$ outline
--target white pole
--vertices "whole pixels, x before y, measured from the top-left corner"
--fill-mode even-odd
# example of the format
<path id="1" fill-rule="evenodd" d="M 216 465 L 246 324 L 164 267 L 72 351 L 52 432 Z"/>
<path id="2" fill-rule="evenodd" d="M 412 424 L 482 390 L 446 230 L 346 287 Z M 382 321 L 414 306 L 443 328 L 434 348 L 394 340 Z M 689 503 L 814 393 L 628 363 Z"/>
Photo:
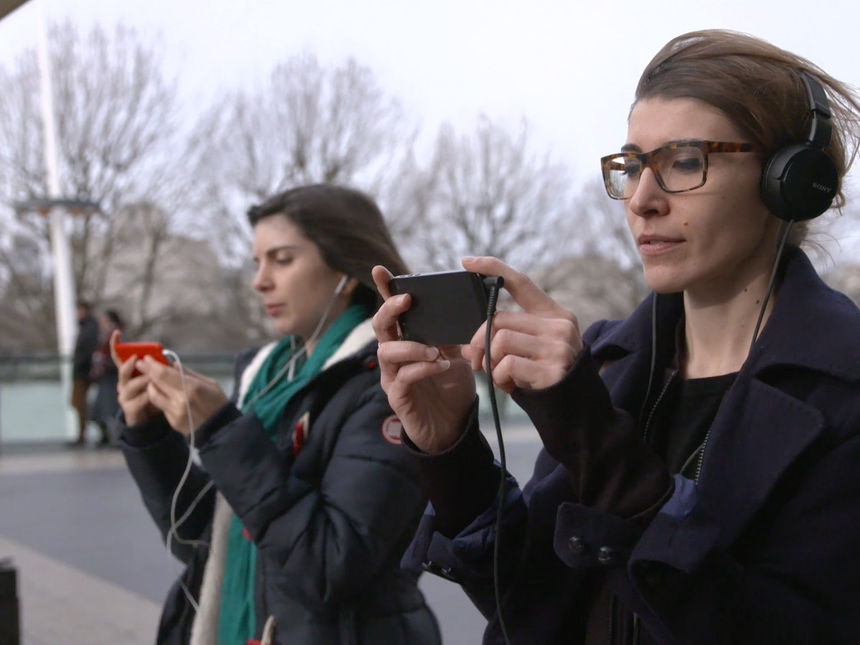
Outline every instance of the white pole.
<path id="1" fill-rule="evenodd" d="M 65 214 L 61 208 L 55 207 L 48 213 L 51 237 L 56 318 L 62 390 L 66 435 L 70 438 L 77 436 L 76 418 L 69 406 L 71 391 L 71 361 L 77 329 L 75 306 L 75 290 L 70 250 L 65 227 Z M 58 164 L 56 128 L 50 63 L 48 53 L 47 32 L 43 0 L 39 0 L 38 4 L 38 57 L 40 77 L 41 110 L 43 127 L 45 167 L 47 176 L 48 199 L 59 199 L 61 190 Z"/>

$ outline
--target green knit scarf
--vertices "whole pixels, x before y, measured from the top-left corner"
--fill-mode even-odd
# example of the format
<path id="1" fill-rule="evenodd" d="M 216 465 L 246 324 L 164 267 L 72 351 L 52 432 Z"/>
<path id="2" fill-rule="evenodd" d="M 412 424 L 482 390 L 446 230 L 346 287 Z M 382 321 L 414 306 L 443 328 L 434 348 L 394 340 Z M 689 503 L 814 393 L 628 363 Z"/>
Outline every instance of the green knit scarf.
<path id="1" fill-rule="evenodd" d="M 294 378 L 290 379 L 285 373 L 267 390 L 260 394 L 292 357 L 295 337 L 288 336 L 281 339 L 266 358 L 251 382 L 239 408 L 245 413 L 252 412 L 257 416 L 268 435 L 274 439 L 278 429 L 278 423 L 287 403 L 297 390 L 320 371 L 323 365 L 340 346 L 352 330 L 371 315 L 366 307 L 352 304 L 329 327 L 316 344 L 310 357 L 301 356 L 296 361 Z M 257 548 L 251 540 L 242 535 L 243 525 L 234 513 L 229 528 L 223 581 L 221 591 L 217 645 L 244 645 L 246 640 L 254 637 L 255 623 L 253 594 Z"/>

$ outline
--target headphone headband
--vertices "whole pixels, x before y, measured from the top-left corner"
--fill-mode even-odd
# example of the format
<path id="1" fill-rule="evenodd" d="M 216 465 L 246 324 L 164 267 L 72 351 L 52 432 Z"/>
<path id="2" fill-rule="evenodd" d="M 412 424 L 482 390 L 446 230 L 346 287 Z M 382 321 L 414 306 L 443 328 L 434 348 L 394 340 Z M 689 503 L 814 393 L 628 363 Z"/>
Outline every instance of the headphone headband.
<path id="1" fill-rule="evenodd" d="M 799 74 L 807 91 L 810 107 L 811 117 L 810 130 L 807 141 L 816 148 L 825 149 L 830 143 L 832 132 L 831 115 L 828 98 L 823 88 L 814 77 L 800 69 Z"/>

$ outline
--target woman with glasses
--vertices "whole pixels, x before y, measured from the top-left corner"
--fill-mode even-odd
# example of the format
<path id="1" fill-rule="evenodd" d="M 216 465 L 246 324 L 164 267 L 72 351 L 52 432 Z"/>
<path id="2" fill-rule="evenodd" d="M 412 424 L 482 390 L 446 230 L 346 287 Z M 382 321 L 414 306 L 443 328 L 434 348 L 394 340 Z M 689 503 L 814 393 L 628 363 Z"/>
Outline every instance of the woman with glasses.
<path id="1" fill-rule="evenodd" d="M 500 276 L 519 309 L 498 313 L 493 320 L 490 356 L 493 382 L 527 411 L 543 444 L 531 479 L 522 489 L 508 476 L 504 493 L 497 495 L 499 470 L 478 428 L 476 398 L 470 372 L 484 367 L 484 327 L 458 352 L 400 340 L 396 317 L 410 306 L 408 296 L 390 296 L 375 317 L 383 388 L 402 422 L 408 446 L 417 457 L 431 505 L 405 559 L 410 565 L 436 571 L 460 583 L 489 621 L 484 642 L 545 643 L 857 643 L 860 638 L 860 404 L 860 312 L 849 299 L 825 286 L 801 249 L 807 220 L 844 201 L 840 184 L 859 141 L 857 94 L 806 60 L 753 37 L 728 31 L 700 31 L 673 38 L 650 62 L 639 80 L 622 151 L 601 160 L 608 195 L 623 202 L 651 294 L 626 320 L 597 322 L 580 336 L 576 318 L 518 272 L 494 258 L 463 258 L 466 270 Z M 377 266 L 373 276 L 386 297 L 388 272 Z"/>

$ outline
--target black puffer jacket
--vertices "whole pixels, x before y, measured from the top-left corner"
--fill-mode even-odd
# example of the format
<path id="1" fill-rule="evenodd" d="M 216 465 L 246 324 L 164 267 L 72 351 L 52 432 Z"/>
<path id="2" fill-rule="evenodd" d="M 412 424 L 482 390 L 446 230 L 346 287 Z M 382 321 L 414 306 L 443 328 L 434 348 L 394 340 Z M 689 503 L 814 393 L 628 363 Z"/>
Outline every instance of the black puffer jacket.
<path id="1" fill-rule="evenodd" d="M 274 643 L 385 643 L 434 644 L 440 642 L 438 627 L 417 586 L 416 576 L 399 569 L 399 558 L 411 538 L 425 504 L 411 458 L 398 444 L 399 426 L 379 385 L 375 340 L 354 354 L 326 368 L 294 395 L 287 406 L 275 442 L 268 437 L 255 414 L 242 415 L 233 403 L 225 405 L 196 431 L 196 439 L 203 468 L 194 467 L 180 495 L 175 517 L 180 517 L 211 478 L 259 548 L 255 581 L 256 638 L 260 637 L 266 618 L 275 617 Z M 149 511 L 165 537 L 169 529 L 171 499 L 189 456 L 185 440 L 161 420 L 125 430 L 122 446 L 129 467 Z M 210 490 L 181 526 L 180 538 L 205 542 L 192 546 L 172 540 L 173 553 L 188 564 L 181 580 L 197 600 L 210 551 L 213 529 L 214 490 Z M 158 637 L 158 643 L 189 643 L 195 612 L 177 581 L 166 600 Z M 360 325 L 343 345 L 368 338 L 369 324 Z M 307 437 L 294 457 L 297 427 Z M 240 375 L 253 354 L 245 354 L 236 364 Z"/>

